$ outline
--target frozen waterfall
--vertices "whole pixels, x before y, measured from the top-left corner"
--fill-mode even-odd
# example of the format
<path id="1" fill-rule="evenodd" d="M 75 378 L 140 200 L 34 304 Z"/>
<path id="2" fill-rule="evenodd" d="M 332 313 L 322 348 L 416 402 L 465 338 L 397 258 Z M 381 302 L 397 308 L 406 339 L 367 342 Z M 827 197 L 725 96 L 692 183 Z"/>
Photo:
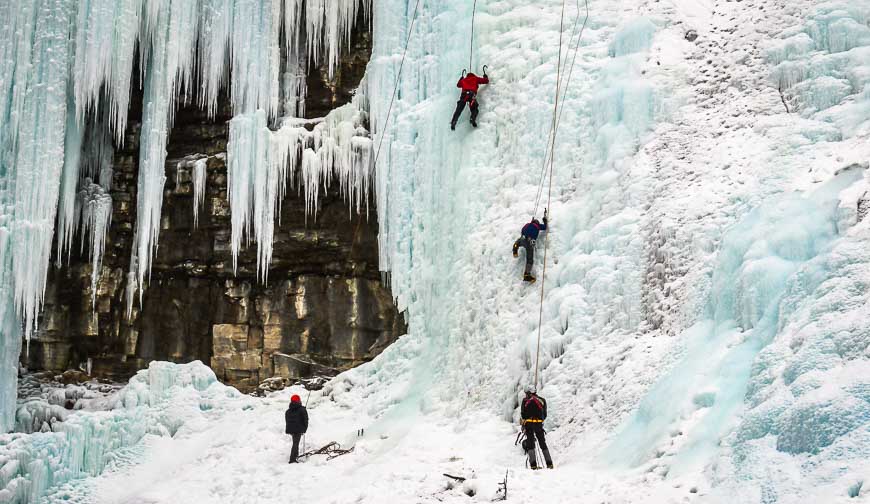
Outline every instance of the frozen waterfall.
<path id="1" fill-rule="evenodd" d="M 158 244 L 165 173 L 166 145 L 178 104 L 193 100 L 214 115 L 220 91 L 228 88 L 234 114 L 262 117 L 260 125 L 276 121 L 281 107 L 281 42 L 291 61 L 326 65 L 331 76 L 343 49 L 348 46 L 353 25 L 370 14 L 369 0 L 209 0 L 182 2 L 167 0 L 37 0 L 24 2 L 0 1 L 0 185 L 0 285 L 4 285 L 0 325 L 0 373 L 5 377 L 0 386 L 0 428 L 11 427 L 16 367 L 21 324 L 27 337 L 36 329 L 57 222 L 57 261 L 62 263 L 77 230 L 88 233 L 95 285 L 111 213 L 110 184 L 112 143 L 122 143 L 133 86 L 140 83 L 144 91 L 134 245 L 130 261 L 128 305 L 147 283 L 151 258 Z M 253 198 L 243 201 L 252 207 L 233 207 L 234 215 L 255 212 L 262 222 L 274 214 Z M 340 145 L 324 150 L 366 150 L 366 144 L 339 132 Z M 334 169 L 325 165 L 305 183 L 316 188 Z M 254 180 L 256 193 L 276 188 L 274 177 Z M 304 86 L 287 86 L 287 91 L 300 96 L 283 96 L 285 102 L 304 98 Z M 323 160 L 343 166 L 338 171 L 348 171 L 346 153 Z M 363 153 L 354 166 L 368 172 L 368 156 Z M 230 161 L 237 171 L 254 172 L 253 167 Z M 259 234 L 268 251 L 272 237 Z M 264 278 L 269 255 L 264 252 L 262 266 Z M 246 179 L 232 182 L 234 188 L 246 185 Z M 279 159 L 290 162 L 285 153 Z"/>

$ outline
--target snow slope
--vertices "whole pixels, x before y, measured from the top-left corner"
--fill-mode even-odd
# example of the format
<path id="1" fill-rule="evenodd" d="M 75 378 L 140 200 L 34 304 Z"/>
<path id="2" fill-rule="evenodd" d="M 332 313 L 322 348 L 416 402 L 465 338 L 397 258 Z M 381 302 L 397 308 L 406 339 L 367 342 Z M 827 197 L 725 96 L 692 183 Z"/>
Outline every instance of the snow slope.
<path id="1" fill-rule="evenodd" d="M 867 164 L 870 158 L 869 2 L 632 0 L 618 3 L 593 0 L 566 96 L 556 147 L 548 275 L 532 288 L 519 283 L 523 261 L 510 258 L 509 247 L 534 210 L 554 100 L 562 2 L 478 1 L 474 67 L 487 63 L 493 83 L 480 93 L 481 125 L 475 131 L 463 120 L 453 133 L 447 125 L 457 94 L 454 84 L 469 58 L 470 3 L 457 0 L 421 1 L 391 120 L 385 120 L 415 2 L 391 0 L 374 4 L 374 52 L 364 87 L 375 134 L 386 134 L 376 173 L 382 259 L 401 308 L 407 308 L 411 332 L 370 363 L 343 374 L 311 397 L 311 447 L 335 440 L 356 449 L 341 458 L 289 467 L 281 415 L 291 391 L 276 393 L 250 410 L 234 410 L 218 420 L 196 422 L 171 439 L 150 437 L 137 455 L 142 464 L 118 464 L 99 478 L 80 480 L 53 492 L 49 501 L 108 502 L 382 502 L 490 502 L 507 470 L 509 502 L 857 502 L 865 499 L 870 423 L 867 311 Z M 544 287 L 540 393 L 550 401 L 547 431 L 558 470 L 533 473 L 524 469 L 522 453 L 513 446 L 518 395 L 532 379 L 541 283 Z M 571 34 L 578 32 L 585 6 L 567 3 L 561 61 L 573 61 Z M 474 477 L 453 488 L 443 472 Z"/>

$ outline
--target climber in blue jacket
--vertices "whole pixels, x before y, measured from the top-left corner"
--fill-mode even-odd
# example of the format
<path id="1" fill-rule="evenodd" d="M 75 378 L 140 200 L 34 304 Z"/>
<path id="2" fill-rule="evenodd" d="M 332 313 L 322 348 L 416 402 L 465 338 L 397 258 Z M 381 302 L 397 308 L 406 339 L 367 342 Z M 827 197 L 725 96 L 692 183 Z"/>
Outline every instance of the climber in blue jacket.
<path id="1" fill-rule="evenodd" d="M 541 223 L 535 217 L 528 223 L 524 225 L 521 231 L 521 237 L 514 242 L 513 247 L 513 256 L 518 258 L 518 250 L 521 246 L 525 249 L 526 257 L 526 264 L 523 279 L 524 282 L 534 283 L 537 279 L 531 274 L 533 266 L 536 241 L 541 231 L 546 231 L 548 222 L 547 212 L 545 212 Z"/>

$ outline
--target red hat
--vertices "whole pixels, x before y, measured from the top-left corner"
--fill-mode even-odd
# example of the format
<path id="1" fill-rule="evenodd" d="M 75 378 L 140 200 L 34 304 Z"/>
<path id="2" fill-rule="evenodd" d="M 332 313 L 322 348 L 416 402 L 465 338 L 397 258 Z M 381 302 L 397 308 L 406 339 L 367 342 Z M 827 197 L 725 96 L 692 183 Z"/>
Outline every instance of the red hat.
<path id="1" fill-rule="evenodd" d="M 291 398 L 291 402 L 300 403 L 301 401 L 301 399 L 299 395 L 293 395 Z"/>

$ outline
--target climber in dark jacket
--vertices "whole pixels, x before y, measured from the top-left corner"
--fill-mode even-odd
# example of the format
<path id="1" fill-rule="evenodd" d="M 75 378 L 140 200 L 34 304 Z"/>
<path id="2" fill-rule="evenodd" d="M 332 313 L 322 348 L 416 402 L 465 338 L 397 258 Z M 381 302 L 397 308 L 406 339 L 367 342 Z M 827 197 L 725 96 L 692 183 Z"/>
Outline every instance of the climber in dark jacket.
<path id="1" fill-rule="evenodd" d="M 476 97 L 480 85 L 490 83 L 485 71 L 484 76 L 480 77 L 473 73 L 469 73 L 457 82 L 457 87 L 462 89 L 461 94 L 451 121 L 451 130 L 454 130 L 457 122 L 467 102 L 471 112 L 470 121 L 473 127 L 477 127 L 477 118 L 479 109 Z"/>
<path id="2" fill-rule="evenodd" d="M 289 463 L 296 463 L 299 449 L 299 443 L 302 436 L 307 430 L 308 426 L 308 416 L 306 408 L 301 403 L 301 398 L 297 395 L 293 395 L 289 406 L 285 413 L 285 425 L 286 423 L 285 433 L 292 436 L 292 448 Z"/>
<path id="3" fill-rule="evenodd" d="M 532 274 L 534 259 L 535 244 L 540 232 L 547 230 L 548 221 L 547 212 L 545 212 L 542 223 L 534 218 L 521 229 L 521 236 L 513 245 L 512 253 L 514 257 L 518 257 L 518 251 L 519 247 L 524 247 L 526 255 L 526 265 L 523 278 L 523 281 L 532 283 L 537 280 Z"/>
<path id="4" fill-rule="evenodd" d="M 548 468 L 553 469 L 553 463 L 546 443 L 543 422 L 546 418 L 547 414 L 547 407 L 546 400 L 531 390 L 526 390 L 526 394 L 521 406 L 521 415 L 522 423 L 525 434 L 525 439 L 523 442 L 523 447 L 526 451 L 529 458 L 530 467 L 534 470 L 538 469 L 535 451 L 535 438 L 539 444 Z"/>

